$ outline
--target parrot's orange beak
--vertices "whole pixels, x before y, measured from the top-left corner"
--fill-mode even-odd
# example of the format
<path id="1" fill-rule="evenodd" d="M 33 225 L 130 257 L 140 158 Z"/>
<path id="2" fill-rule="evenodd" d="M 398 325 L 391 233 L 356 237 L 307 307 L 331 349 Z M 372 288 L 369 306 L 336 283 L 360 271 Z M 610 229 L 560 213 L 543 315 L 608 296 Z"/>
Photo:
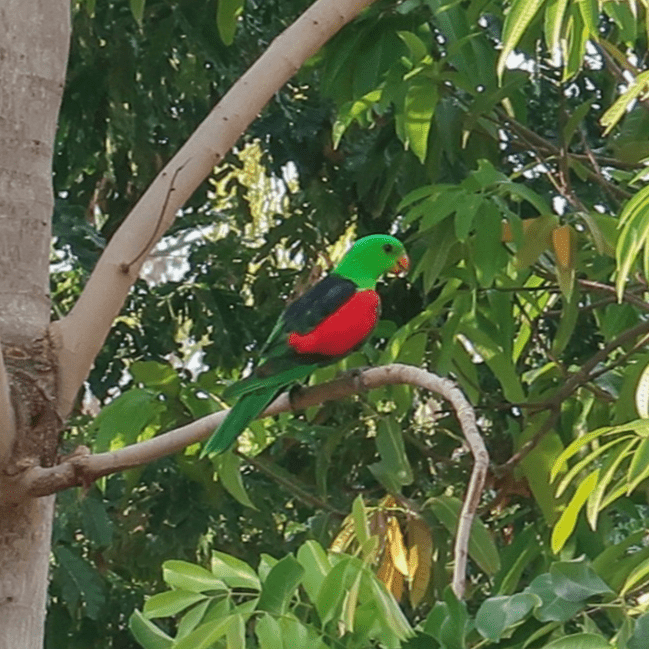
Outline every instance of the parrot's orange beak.
<path id="1" fill-rule="evenodd" d="M 397 261 L 394 267 L 392 267 L 390 271 L 398 275 L 405 274 L 408 272 L 410 265 L 410 261 L 408 255 L 404 253 Z"/>

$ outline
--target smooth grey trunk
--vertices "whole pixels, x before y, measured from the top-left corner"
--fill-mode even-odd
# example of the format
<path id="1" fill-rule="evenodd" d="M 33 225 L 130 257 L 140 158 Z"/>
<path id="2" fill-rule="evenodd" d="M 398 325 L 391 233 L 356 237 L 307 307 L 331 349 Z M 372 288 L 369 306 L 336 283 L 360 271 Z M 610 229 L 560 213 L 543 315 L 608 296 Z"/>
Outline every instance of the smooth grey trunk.
<path id="1" fill-rule="evenodd" d="M 0 470 L 11 473 L 30 463 L 52 463 L 53 407 L 55 403 L 55 365 L 51 363 L 47 333 L 49 322 L 48 272 L 53 200 L 51 168 L 55 133 L 67 62 L 70 28 L 70 0 L 3 0 L 0 4 L 0 339 L 14 411 L 15 427 L 1 426 L 0 458 L 12 457 Z M 14 505 L 7 504 L 7 494 L 0 493 L 0 649 L 35 649 L 42 648 L 54 497 L 34 499 Z"/>

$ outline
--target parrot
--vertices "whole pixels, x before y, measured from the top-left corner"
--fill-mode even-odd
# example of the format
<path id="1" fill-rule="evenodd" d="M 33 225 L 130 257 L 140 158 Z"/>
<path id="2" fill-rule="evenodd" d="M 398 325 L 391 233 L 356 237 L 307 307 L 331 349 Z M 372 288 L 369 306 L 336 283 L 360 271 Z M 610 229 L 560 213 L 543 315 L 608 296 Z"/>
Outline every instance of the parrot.
<path id="1" fill-rule="evenodd" d="M 335 362 L 360 347 L 370 335 L 380 317 L 380 298 L 375 289 L 377 280 L 386 272 L 405 273 L 409 270 L 409 258 L 401 241 L 391 235 L 375 234 L 358 239 L 336 267 L 284 310 L 271 332 L 261 351 L 260 360 L 251 375 L 229 386 L 222 395 L 224 399 L 239 397 L 222 423 L 212 434 L 202 449 L 201 457 L 226 451 L 251 422 L 286 388 L 298 381 L 306 379 L 315 369 Z"/>

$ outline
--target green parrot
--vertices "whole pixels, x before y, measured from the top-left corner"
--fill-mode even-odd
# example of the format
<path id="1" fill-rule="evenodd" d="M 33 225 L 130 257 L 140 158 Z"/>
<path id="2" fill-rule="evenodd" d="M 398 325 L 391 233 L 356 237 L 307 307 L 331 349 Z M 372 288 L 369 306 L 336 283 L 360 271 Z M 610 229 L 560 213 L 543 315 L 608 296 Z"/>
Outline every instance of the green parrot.
<path id="1" fill-rule="evenodd" d="M 227 450 L 248 425 L 268 406 L 281 391 L 295 382 L 304 379 L 317 368 L 334 362 L 356 349 L 369 337 L 380 316 L 380 298 L 375 289 L 377 280 L 388 271 L 396 273 L 408 272 L 409 259 L 401 242 L 390 235 L 369 235 L 358 240 L 331 273 L 326 276 L 287 308 L 279 318 L 262 350 L 260 362 L 250 376 L 232 385 L 224 391 L 223 398 L 240 397 L 221 424 L 202 449 L 201 457 L 211 453 L 220 453 Z"/>

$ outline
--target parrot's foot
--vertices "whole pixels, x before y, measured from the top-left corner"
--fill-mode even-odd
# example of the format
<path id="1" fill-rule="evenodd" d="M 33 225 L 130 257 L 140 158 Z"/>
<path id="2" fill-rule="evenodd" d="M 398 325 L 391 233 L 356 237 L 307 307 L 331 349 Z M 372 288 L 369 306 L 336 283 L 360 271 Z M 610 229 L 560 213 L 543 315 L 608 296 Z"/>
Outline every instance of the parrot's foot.
<path id="1" fill-rule="evenodd" d="M 338 376 L 341 378 L 348 378 L 351 382 L 356 392 L 363 393 L 369 391 L 363 380 L 363 372 L 368 369 L 370 369 L 370 366 L 363 366 L 341 372 Z"/>
<path id="2" fill-rule="evenodd" d="M 299 398 L 301 394 L 304 390 L 304 386 L 299 383 L 295 383 L 289 388 L 288 393 L 288 397 L 291 410 L 295 412 L 298 408 L 296 402 Z"/>

